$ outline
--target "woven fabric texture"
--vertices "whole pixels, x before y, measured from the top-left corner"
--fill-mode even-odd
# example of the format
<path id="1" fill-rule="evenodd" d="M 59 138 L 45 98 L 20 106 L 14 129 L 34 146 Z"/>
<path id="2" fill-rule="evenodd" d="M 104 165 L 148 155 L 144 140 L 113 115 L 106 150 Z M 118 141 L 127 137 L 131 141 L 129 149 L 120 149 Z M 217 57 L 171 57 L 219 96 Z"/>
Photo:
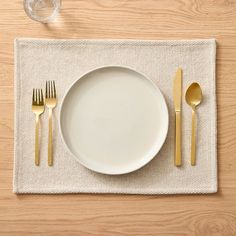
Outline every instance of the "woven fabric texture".
<path id="1" fill-rule="evenodd" d="M 157 194 L 212 193 L 217 192 L 216 116 L 215 77 L 215 64 L 216 44 L 214 39 L 202 40 L 145 41 L 135 40 L 62 40 L 40 39 L 22 39 L 15 39 L 15 153 L 13 191 L 17 193 L 45 193 L 49 194 L 64 193 L 112 193 L 135 194 Z M 99 174 L 89 170 L 78 163 L 65 148 L 59 132 L 59 112 L 62 99 L 71 84 L 80 78 L 80 76 L 93 69 L 107 65 L 117 65 L 129 67 L 147 76 L 160 88 L 166 100 L 168 106 L 170 119 L 169 130 L 166 141 L 161 150 L 153 160 L 141 169 L 129 174 L 114 176 Z M 184 100 L 183 95 L 182 142 L 183 165 L 179 168 L 174 166 L 174 151 L 175 117 L 173 101 L 173 77 L 178 67 L 183 67 L 183 93 L 192 82 L 198 82 L 202 88 L 204 101 L 197 109 L 197 165 L 193 168 L 190 163 L 191 110 Z M 40 167 L 34 166 L 34 135 L 35 119 L 31 109 L 32 88 L 45 88 L 45 80 L 56 80 L 58 99 L 58 104 L 53 114 L 54 123 L 54 167 L 47 167 L 47 112 L 41 116 L 41 150 L 40 154 L 41 162 Z"/>

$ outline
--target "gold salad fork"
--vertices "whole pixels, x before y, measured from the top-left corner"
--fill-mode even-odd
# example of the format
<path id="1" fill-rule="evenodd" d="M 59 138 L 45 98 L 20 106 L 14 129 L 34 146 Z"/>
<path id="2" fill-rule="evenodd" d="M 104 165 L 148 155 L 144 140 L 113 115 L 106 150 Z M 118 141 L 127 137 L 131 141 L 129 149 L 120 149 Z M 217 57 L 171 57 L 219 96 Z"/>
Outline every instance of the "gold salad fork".
<path id="1" fill-rule="evenodd" d="M 44 102 L 42 89 L 33 89 L 32 104 L 32 110 L 36 117 L 35 124 L 35 165 L 38 166 L 39 166 L 40 161 L 39 160 L 39 120 L 40 116 L 44 111 Z"/>
<path id="2" fill-rule="evenodd" d="M 56 94 L 55 81 L 46 81 L 46 86 L 45 103 L 46 105 L 49 110 L 49 119 L 48 142 L 48 165 L 51 166 L 53 165 L 52 148 L 52 111 L 56 106 L 57 102 Z"/>

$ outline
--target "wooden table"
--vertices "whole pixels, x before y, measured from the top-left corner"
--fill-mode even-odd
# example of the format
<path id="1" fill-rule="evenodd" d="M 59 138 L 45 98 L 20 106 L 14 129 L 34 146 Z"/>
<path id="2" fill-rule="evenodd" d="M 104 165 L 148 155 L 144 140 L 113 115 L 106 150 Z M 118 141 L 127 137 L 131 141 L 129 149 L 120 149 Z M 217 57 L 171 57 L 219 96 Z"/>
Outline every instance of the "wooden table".
<path id="1" fill-rule="evenodd" d="M 76 0 L 62 0 L 62 11 L 54 24 L 44 25 L 30 20 L 23 11 L 22 0 L 12 0 L 10 1 L 1 1 L 0 6 L 0 150 L 0 235 L 85 235 L 173 235 L 223 235 L 227 236 L 236 235 L 236 84 L 236 1 L 222 0 L 169 0 Z M 210 195 L 134 196 L 120 195 L 91 195 L 87 194 L 69 195 L 23 195 L 17 196 L 12 193 L 12 186 L 14 115 L 14 87 L 13 83 L 14 71 L 14 63 L 13 40 L 17 37 L 64 38 L 117 38 L 140 39 L 175 39 L 216 38 L 218 46 L 217 51 L 218 142 L 219 193 Z"/>

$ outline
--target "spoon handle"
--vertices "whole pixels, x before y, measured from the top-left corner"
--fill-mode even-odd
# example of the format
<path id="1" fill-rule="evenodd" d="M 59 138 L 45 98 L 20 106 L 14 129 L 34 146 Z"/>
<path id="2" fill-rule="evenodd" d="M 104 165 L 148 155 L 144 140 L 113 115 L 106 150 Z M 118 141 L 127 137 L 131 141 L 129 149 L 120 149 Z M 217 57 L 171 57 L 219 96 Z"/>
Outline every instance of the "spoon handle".
<path id="1" fill-rule="evenodd" d="M 195 134 L 196 124 L 195 126 L 196 120 L 195 109 L 192 109 L 192 128 L 191 143 L 191 165 L 194 166 L 196 165 L 196 149 L 195 138 Z"/>

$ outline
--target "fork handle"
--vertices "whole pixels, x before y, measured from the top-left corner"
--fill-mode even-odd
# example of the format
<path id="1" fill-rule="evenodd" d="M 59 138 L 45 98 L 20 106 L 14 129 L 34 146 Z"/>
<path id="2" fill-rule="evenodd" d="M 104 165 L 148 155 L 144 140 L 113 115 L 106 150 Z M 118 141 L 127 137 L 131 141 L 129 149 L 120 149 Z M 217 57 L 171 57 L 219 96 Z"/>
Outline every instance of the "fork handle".
<path id="1" fill-rule="evenodd" d="M 39 166 L 39 115 L 36 115 L 35 126 L 35 165 L 38 166 Z"/>
<path id="2" fill-rule="evenodd" d="M 52 110 L 53 109 L 49 108 L 49 124 L 48 128 L 49 126 L 48 135 L 48 166 L 52 166 L 53 164 L 52 149 Z"/>

